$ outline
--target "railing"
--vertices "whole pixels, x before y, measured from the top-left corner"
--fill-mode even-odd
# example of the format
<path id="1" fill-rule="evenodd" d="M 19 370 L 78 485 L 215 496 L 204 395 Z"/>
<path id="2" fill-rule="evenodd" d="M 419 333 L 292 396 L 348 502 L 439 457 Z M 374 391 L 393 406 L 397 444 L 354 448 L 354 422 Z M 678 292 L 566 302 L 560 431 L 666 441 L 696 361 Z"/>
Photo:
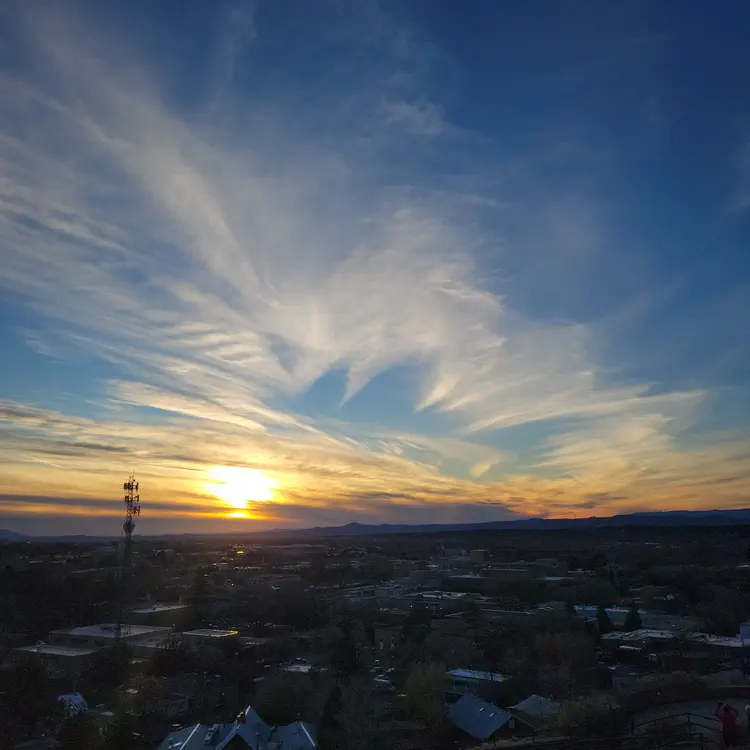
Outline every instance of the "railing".
<path id="1" fill-rule="evenodd" d="M 555 736 L 544 733 L 537 733 L 524 741 L 519 738 L 513 741 L 503 740 L 491 741 L 480 746 L 483 749 L 512 747 L 517 749 L 526 748 L 540 750 L 711 750 L 719 746 L 720 737 L 718 721 L 713 718 L 691 713 L 684 712 L 664 716 L 636 724 L 626 725 L 618 731 L 613 728 L 608 731 L 603 729 L 565 736 Z"/>
<path id="2" fill-rule="evenodd" d="M 719 736 L 719 722 L 714 718 L 688 712 L 669 715 L 656 718 L 631 727 L 629 740 L 630 746 L 639 750 L 657 750 L 661 748 L 706 748 L 715 747 Z"/>

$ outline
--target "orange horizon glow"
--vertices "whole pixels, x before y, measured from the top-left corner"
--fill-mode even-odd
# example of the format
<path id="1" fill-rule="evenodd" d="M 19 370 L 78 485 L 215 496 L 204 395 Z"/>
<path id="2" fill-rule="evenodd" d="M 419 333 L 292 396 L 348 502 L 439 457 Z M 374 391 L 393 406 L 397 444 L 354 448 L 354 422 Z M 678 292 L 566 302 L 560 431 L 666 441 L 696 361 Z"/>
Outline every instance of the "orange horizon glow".
<path id="1" fill-rule="evenodd" d="M 274 499 L 278 482 L 274 477 L 258 469 L 233 466 L 218 466 L 210 469 L 206 472 L 207 480 L 202 483 L 202 489 L 206 491 L 221 501 L 225 507 L 233 509 L 228 516 L 235 518 L 253 518 L 254 514 L 246 513 L 251 502 L 266 502 Z"/>

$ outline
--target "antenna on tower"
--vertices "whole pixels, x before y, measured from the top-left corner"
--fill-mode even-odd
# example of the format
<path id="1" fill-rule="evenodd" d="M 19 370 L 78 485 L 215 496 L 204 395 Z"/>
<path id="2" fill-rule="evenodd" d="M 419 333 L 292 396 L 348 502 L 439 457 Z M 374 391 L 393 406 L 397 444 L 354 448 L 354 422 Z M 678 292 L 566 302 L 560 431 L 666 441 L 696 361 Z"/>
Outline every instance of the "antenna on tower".
<path id="1" fill-rule="evenodd" d="M 128 625 L 123 623 L 124 608 L 129 591 L 129 587 L 132 571 L 132 533 L 135 527 L 134 516 L 140 516 L 140 507 L 139 484 L 135 479 L 134 473 L 127 480 L 123 485 L 124 495 L 124 501 L 126 512 L 122 529 L 123 533 L 120 566 L 120 592 L 118 614 L 116 626 L 116 639 L 119 643 L 123 633 L 127 636 Z"/>

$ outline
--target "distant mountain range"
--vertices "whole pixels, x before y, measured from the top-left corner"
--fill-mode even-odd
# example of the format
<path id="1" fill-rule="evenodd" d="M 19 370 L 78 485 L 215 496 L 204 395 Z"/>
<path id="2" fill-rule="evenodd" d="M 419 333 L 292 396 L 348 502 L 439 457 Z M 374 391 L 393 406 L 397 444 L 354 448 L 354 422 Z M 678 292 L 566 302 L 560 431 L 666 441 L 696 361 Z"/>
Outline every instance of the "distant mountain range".
<path id="1" fill-rule="evenodd" d="M 335 527 L 316 527 L 300 530 L 280 530 L 266 533 L 323 537 L 466 531 L 523 530 L 551 530 L 609 528 L 616 528 L 636 526 L 722 526 L 750 524 L 750 509 L 731 510 L 645 512 L 617 515 L 609 517 L 595 517 L 572 519 L 525 518 L 512 520 L 475 523 L 410 525 L 406 524 L 363 524 L 355 522 Z"/>
<path id="2" fill-rule="evenodd" d="M 0 543 L 3 542 L 21 541 L 29 538 L 23 534 L 6 529 L 0 529 Z"/>
<path id="3" fill-rule="evenodd" d="M 363 524 L 355 522 L 340 526 L 299 529 L 278 529 L 270 531 L 218 534 L 212 536 L 284 537 L 298 540 L 350 536 L 377 536 L 399 534 L 456 532 L 467 531 L 536 530 L 540 531 L 635 527 L 678 527 L 750 525 L 750 509 L 732 510 L 682 511 L 647 512 L 601 517 L 566 519 L 525 518 L 513 520 L 476 523 L 410 525 L 406 524 Z M 116 539 L 116 536 L 57 536 L 31 537 L 6 529 L 0 529 L 0 543 L 33 539 L 40 541 L 59 539 L 74 542 L 89 543 Z M 184 538 L 209 536 L 205 534 L 162 534 L 152 538 Z"/>

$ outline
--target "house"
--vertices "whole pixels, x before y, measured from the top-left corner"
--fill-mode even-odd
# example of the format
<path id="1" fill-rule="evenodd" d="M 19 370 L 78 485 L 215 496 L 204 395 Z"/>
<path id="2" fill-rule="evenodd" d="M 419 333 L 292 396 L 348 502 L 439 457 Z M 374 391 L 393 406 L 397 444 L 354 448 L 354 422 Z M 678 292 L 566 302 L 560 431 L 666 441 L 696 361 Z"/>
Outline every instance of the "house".
<path id="1" fill-rule="evenodd" d="M 60 703 L 65 713 L 66 718 L 88 711 L 88 705 L 86 701 L 80 693 L 76 692 L 61 695 L 57 697 L 57 702 Z"/>
<path id="2" fill-rule="evenodd" d="M 288 725 L 273 727 L 270 732 L 266 746 L 266 750 L 313 750 L 317 747 L 313 732 L 312 727 L 304 722 L 298 721 Z"/>
<path id="3" fill-rule="evenodd" d="M 449 719 L 454 726 L 477 741 L 485 741 L 496 736 L 504 729 L 509 730 L 515 728 L 515 721 L 511 714 L 504 710 L 473 695 L 466 694 L 449 707 Z"/>
<path id="4" fill-rule="evenodd" d="M 534 729 L 538 729 L 556 718 L 560 711 L 560 704 L 556 701 L 534 694 L 507 709 L 518 721 Z"/>
<path id="5" fill-rule="evenodd" d="M 156 750 L 204 750 L 208 747 L 216 747 L 227 735 L 231 730 L 233 724 L 220 724 L 208 725 L 196 724 L 171 732 L 162 742 Z"/>
<path id="6" fill-rule="evenodd" d="M 467 669 L 455 669 L 446 673 L 445 695 L 448 700 L 462 696 L 468 693 L 477 696 L 491 697 L 499 686 L 507 681 L 507 677 L 497 673 Z"/>
<path id="7" fill-rule="evenodd" d="M 285 726 L 270 726 L 249 706 L 239 714 L 234 722 L 210 725 L 197 724 L 172 732 L 162 741 L 157 750 L 205 750 L 210 747 L 219 750 L 315 750 L 316 744 L 313 727 L 300 721 Z"/>
<path id="8" fill-rule="evenodd" d="M 183 639 L 187 647 L 195 651 L 204 650 L 218 651 L 222 646 L 226 646 L 233 643 L 240 645 L 238 630 L 233 630 L 206 628 L 202 628 L 182 633 Z"/>

